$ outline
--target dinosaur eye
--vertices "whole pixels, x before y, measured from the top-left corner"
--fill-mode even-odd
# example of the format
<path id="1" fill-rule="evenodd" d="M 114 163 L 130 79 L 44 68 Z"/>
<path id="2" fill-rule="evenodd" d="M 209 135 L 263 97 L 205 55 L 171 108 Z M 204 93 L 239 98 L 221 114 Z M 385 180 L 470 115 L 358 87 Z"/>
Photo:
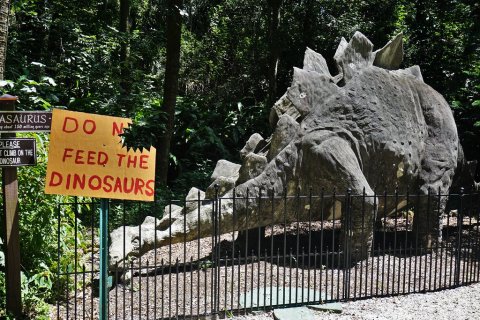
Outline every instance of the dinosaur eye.
<path id="1" fill-rule="evenodd" d="M 306 93 L 302 92 L 303 93 L 300 93 L 299 97 L 302 98 L 302 99 L 306 97 Z"/>

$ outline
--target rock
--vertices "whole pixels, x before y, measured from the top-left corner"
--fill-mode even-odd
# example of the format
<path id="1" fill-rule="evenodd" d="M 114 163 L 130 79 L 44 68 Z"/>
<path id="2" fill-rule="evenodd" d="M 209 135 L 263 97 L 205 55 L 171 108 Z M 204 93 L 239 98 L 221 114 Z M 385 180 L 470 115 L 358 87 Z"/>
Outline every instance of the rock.
<path id="1" fill-rule="evenodd" d="M 272 287 L 259 287 L 246 292 L 240 296 L 239 302 L 241 307 L 246 309 L 268 306 L 282 305 L 283 304 L 318 303 L 318 301 L 323 301 L 331 299 L 326 293 L 316 290 L 308 288 L 282 287 L 270 286 Z"/>
<path id="2" fill-rule="evenodd" d="M 337 85 L 332 82 L 330 77 L 311 71 L 306 71 L 298 68 L 294 68 L 294 74 L 291 88 L 287 88 L 287 93 L 288 101 L 290 101 L 300 116 L 294 117 L 290 114 L 286 112 L 284 113 L 291 116 L 295 121 L 300 121 L 311 112 L 313 107 L 318 107 L 319 105 L 317 101 L 322 101 L 327 99 L 334 94 L 338 94 L 339 92 Z"/>
<path id="3" fill-rule="evenodd" d="M 333 57 L 336 62 L 337 68 L 339 72 L 340 76 L 341 74 L 343 79 L 343 68 L 341 64 L 339 62 L 344 53 L 345 50 L 348 45 L 348 43 L 344 37 L 343 38 L 342 36 L 339 44 Z"/>
<path id="4" fill-rule="evenodd" d="M 326 303 L 324 304 L 308 305 L 307 307 L 310 309 L 318 311 L 321 311 L 333 313 L 342 313 L 343 308 L 342 307 L 341 303 Z"/>
<path id="5" fill-rule="evenodd" d="M 260 148 L 263 144 L 264 147 L 266 144 L 265 140 L 263 138 L 260 134 L 256 133 L 252 135 L 251 135 L 247 142 L 240 152 L 240 158 L 243 160 L 246 156 L 248 154 L 256 151 L 258 145 Z"/>
<path id="6" fill-rule="evenodd" d="M 212 174 L 211 179 L 212 182 L 216 180 L 219 176 L 237 178 L 239 174 L 239 170 L 241 166 L 241 165 L 233 163 L 229 161 L 225 160 L 219 160 L 217 163 L 215 168 Z"/>
<path id="7" fill-rule="evenodd" d="M 154 242 L 152 235 L 154 236 L 157 226 L 161 224 L 162 219 L 156 219 L 155 217 L 147 216 L 144 221 L 140 226 L 126 226 L 115 229 L 110 233 L 111 244 L 109 248 L 110 262 L 110 269 L 114 271 L 117 267 L 120 271 L 125 267 L 123 263 L 127 257 L 139 255 L 146 242 Z M 125 251 L 125 258 L 123 254 Z"/>
<path id="8" fill-rule="evenodd" d="M 288 308 L 274 309 L 273 312 L 274 319 L 279 320 L 290 320 L 294 319 L 299 320 L 317 320 L 318 318 L 317 314 L 311 310 L 306 307 L 295 307 L 291 308 Z"/>
<path id="9" fill-rule="evenodd" d="M 258 176 L 265 168 L 267 164 L 267 159 L 265 156 L 259 155 L 253 153 L 249 153 L 245 158 L 243 164 L 240 169 L 239 173 L 239 177 L 236 184 L 240 184 Z"/>

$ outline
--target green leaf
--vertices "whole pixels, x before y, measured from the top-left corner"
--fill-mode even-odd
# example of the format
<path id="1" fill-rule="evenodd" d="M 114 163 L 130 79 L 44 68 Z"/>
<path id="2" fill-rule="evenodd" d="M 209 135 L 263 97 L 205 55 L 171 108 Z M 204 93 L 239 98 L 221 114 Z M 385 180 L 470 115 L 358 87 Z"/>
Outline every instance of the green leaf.
<path id="1" fill-rule="evenodd" d="M 451 104 L 452 109 L 457 109 L 461 108 L 461 102 L 457 100 L 453 101 L 452 102 L 452 106 Z"/>
<path id="2" fill-rule="evenodd" d="M 10 89 L 14 87 L 14 82 L 10 80 L 0 80 L 0 88 L 7 87 L 11 88 Z"/>
<path id="3" fill-rule="evenodd" d="M 57 86 L 57 85 L 53 78 L 49 77 L 43 77 L 42 80 L 43 82 L 47 82 L 52 86 Z"/>
<path id="4" fill-rule="evenodd" d="M 37 66 L 42 68 L 46 66 L 45 64 L 38 62 L 31 62 L 31 65 Z"/>
<path id="5" fill-rule="evenodd" d="M 5 267 L 5 257 L 4 252 L 0 250 L 0 267 Z M 1 238 L 0 239 L 0 248 L 3 248 L 3 242 Z"/>

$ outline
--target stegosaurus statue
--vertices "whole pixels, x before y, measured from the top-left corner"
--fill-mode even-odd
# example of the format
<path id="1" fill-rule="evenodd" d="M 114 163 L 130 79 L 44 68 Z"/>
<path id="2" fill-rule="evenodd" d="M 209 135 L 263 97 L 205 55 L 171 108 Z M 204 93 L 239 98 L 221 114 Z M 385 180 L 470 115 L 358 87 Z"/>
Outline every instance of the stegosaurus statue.
<path id="1" fill-rule="evenodd" d="M 258 134 L 252 135 L 241 152 L 242 165 L 220 160 L 212 176 L 212 185 L 204 192 L 193 188 L 187 197 L 187 205 L 183 208 L 175 206 L 167 207 L 163 218 L 158 220 L 148 216 L 142 226 L 141 244 L 137 227 L 126 227 L 126 255 L 139 255 L 154 247 L 212 235 L 212 203 L 204 199 L 220 196 L 218 211 L 220 215 L 218 228 L 224 233 L 234 230 L 246 230 L 274 224 L 309 219 L 320 219 L 321 204 L 318 197 L 297 199 L 294 195 L 318 195 L 323 190 L 350 191 L 352 195 L 363 195 L 349 205 L 349 222 L 351 231 L 345 243 L 354 261 L 368 257 L 372 242 L 374 221 L 378 207 L 384 205 L 374 194 L 374 190 L 419 190 L 423 194 L 433 191 L 448 194 L 456 169 L 465 167 L 453 114 L 443 96 L 424 83 L 419 66 L 398 70 L 403 58 L 403 43 L 401 34 L 377 51 L 373 51 L 373 45 L 361 32 L 356 32 L 349 42 L 342 38 L 334 57 L 340 74 L 332 76 L 325 60 L 321 55 L 308 48 L 305 52 L 303 70 L 295 67 L 291 86 L 272 108 L 269 120 L 275 131 L 269 139 L 264 139 Z M 434 214 L 415 213 L 414 222 L 420 244 L 429 247 L 438 239 L 440 231 L 439 216 L 445 206 L 444 200 L 431 207 L 438 207 Z M 113 231 L 110 252 L 112 266 L 123 261 L 123 227 Z M 277 194 L 292 196 L 289 201 L 268 201 L 268 193 L 273 191 Z M 263 193 L 263 206 L 254 199 Z"/>

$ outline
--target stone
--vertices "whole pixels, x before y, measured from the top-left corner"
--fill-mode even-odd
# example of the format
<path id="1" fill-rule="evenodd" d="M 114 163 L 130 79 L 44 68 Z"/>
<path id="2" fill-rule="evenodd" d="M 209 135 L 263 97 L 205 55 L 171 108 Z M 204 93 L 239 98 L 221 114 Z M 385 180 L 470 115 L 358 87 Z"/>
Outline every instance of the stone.
<path id="1" fill-rule="evenodd" d="M 174 204 L 170 204 L 172 205 L 165 206 L 164 211 L 162 218 L 160 222 L 156 221 L 157 228 L 165 228 L 181 215 L 184 214 L 184 208 L 180 206 Z"/>
<path id="2" fill-rule="evenodd" d="M 318 311 L 321 311 L 333 313 L 342 313 L 343 309 L 341 303 L 334 302 L 336 303 L 328 303 L 322 304 L 308 305 L 307 307 L 310 309 Z"/>
<path id="3" fill-rule="evenodd" d="M 294 68 L 294 72 L 292 84 L 287 90 L 287 98 L 293 105 L 299 115 L 298 117 L 292 117 L 295 121 L 300 121 L 311 112 L 313 107 L 319 107 L 317 101 L 321 101 L 328 98 L 339 91 L 337 85 L 333 83 L 329 77 L 312 71 L 306 71 L 298 68 Z M 292 115 L 286 112 L 285 111 L 285 114 Z"/>
<path id="4" fill-rule="evenodd" d="M 394 70 L 393 73 L 398 75 L 401 76 L 406 76 L 413 77 L 422 82 L 423 82 L 423 77 L 419 66 L 416 65 L 411 67 L 399 70 Z"/>
<path id="5" fill-rule="evenodd" d="M 288 308 L 274 309 L 273 312 L 274 319 L 279 320 L 316 320 L 318 319 L 318 315 L 314 312 L 306 307 L 294 307 L 292 308 Z"/>
<path id="6" fill-rule="evenodd" d="M 141 251 L 145 246 L 145 242 L 150 242 L 154 243 L 156 239 L 152 239 L 152 234 L 154 236 L 157 226 L 161 224 L 162 219 L 156 219 L 155 217 L 147 216 L 144 221 L 140 226 L 123 226 L 115 229 L 111 232 L 110 237 L 112 241 L 109 249 L 110 261 L 110 269 L 113 271 L 117 269 L 121 270 L 125 267 L 128 268 L 128 265 L 124 266 L 125 259 L 132 256 L 137 256 L 143 251 Z M 124 252 L 126 253 L 126 257 L 122 257 Z"/>
<path id="7" fill-rule="evenodd" d="M 169 216 L 170 214 L 173 216 L 177 214 L 182 211 L 183 207 L 182 207 L 178 205 L 172 204 L 164 207 L 164 210 L 163 217 Z"/>
<path id="8" fill-rule="evenodd" d="M 217 178 L 221 176 L 226 177 L 231 177 L 235 178 L 238 177 L 241 165 L 233 163 L 229 161 L 225 160 L 219 160 L 217 163 L 215 168 L 211 176 L 211 180 L 212 182 L 216 180 Z"/>
<path id="9" fill-rule="evenodd" d="M 307 288 L 281 287 L 271 286 L 273 287 L 264 287 L 256 288 L 241 295 L 239 301 L 241 308 L 252 308 L 274 306 L 292 304 L 306 304 L 315 303 L 331 299 L 328 295 L 320 291 Z"/>
<path id="10" fill-rule="evenodd" d="M 333 57 L 336 62 L 336 64 L 339 74 L 342 75 L 341 77 L 343 78 L 343 68 L 341 64 L 339 62 L 341 59 L 345 50 L 348 45 L 348 43 L 344 37 L 341 37 L 340 43 L 339 44 Z"/>

